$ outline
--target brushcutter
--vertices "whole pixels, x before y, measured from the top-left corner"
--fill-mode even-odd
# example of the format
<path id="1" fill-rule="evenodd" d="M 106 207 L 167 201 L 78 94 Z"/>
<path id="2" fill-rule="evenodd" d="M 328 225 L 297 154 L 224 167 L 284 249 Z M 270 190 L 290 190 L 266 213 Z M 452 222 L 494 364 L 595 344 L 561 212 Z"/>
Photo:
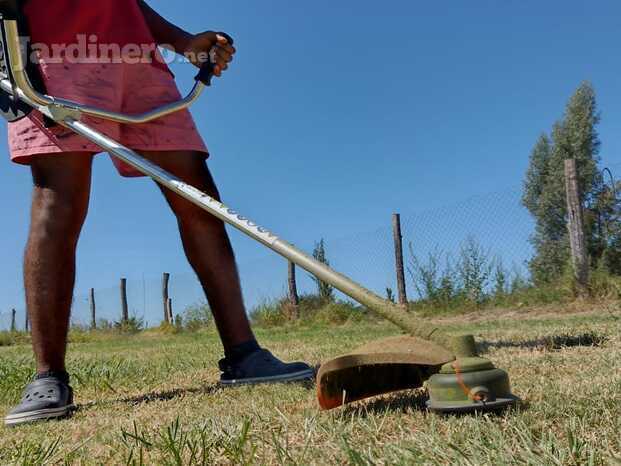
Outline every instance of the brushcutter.
<path id="1" fill-rule="evenodd" d="M 211 83 L 214 65 L 208 62 L 202 67 L 190 92 L 180 100 L 144 113 L 131 115 L 113 112 L 45 94 L 36 89 L 31 80 L 31 68 L 22 55 L 18 17 L 13 9 L 5 6 L 13 2 L 3 0 L 0 4 L 2 16 L 2 43 L 0 71 L 0 86 L 5 98 L 12 99 L 16 113 L 38 110 L 47 118 L 75 132 L 152 179 L 294 263 L 397 326 L 407 334 L 372 343 L 353 352 L 327 362 L 320 367 L 317 378 L 317 391 L 320 408 L 329 409 L 354 401 L 399 390 L 421 387 L 426 382 L 430 392 L 429 408 L 434 411 L 448 412 L 498 409 L 515 403 L 518 399 L 511 394 L 507 372 L 497 368 L 488 360 L 477 356 L 474 338 L 470 336 L 451 336 L 441 328 L 411 314 L 316 260 L 241 214 L 160 168 L 129 148 L 90 127 L 81 120 L 83 116 L 88 115 L 126 124 L 141 124 L 189 107 Z"/>

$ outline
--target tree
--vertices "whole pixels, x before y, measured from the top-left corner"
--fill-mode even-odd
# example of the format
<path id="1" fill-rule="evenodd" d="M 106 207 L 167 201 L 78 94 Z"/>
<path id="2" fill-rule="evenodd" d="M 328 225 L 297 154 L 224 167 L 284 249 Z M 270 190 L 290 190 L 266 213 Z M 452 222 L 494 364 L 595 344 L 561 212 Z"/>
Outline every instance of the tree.
<path id="1" fill-rule="evenodd" d="M 326 302 L 330 302 L 334 301 L 334 290 L 332 286 L 327 283 L 322 281 L 315 277 L 312 277 L 316 284 L 318 290 L 318 294 L 322 301 Z M 330 264 L 327 258 L 324 239 L 322 238 L 319 243 L 316 243 L 312 255 L 315 259 L 321 263 L 329 266 Z"/>
<path id="2" fill-rule="evenodd" d="M 596 227 L 595 231 L 598 236 L 597 246 L 599 247 L 599 261 L 598 265 L 602 266 L 607 272 L 617 275 L 621 275 L 621 199 L 619 195 L 621 194 L 621 182 L 615 182 L 611 172 L 609 172 L 611 177 L 610 184 L 604 184 L 601 191 L 598 195 L 592 212 L 589 213 L 595 217 L 593 222 Z"/>
<path id="3" fill-rule="evenodd" d="M 540 136 L 531 154 L 529 167 L 526 174 L 522 203 L 535 219 L 535 231 L 531 238 L 536 253 L 529 263 L 532 278 L 535 283 L 551 282 L 561 276 L 569 258 L 569 245 L 567 227 L 567 211 L 564 180 L 564 159 L 575 158 L 578 171 L 578 181 L 585 213 L 591 212 L 593 207 L 597 204 L 603 186 L 601 174 L 598 168 L 600 143 L 596 127 L 600 120 L 597 109 L 595 92 L 591 84 L 586 82 L 579 87 L 568 102 L 563 119 L 555 124 L 552 131 L 551 139 L 545 135 Z M 602 256 L 601 230 L 598 226 L 593 215 L 585 215 L 585 232 L 587 236 L 588 252 L 594 260 Z"/>
<path id="4" fill-rule="evenodd" d="M 492 273 L 493 266 L 489 252 L 484 250 L 474 237 L 469 236 L 460 248 L 460 257 L 458 265 L 458 273 L 463 294 L 467 301 L 473 304 L 478 305 L 482 304 L 486 297 L 486 293 Z"/>
<path id="5" fill-rule="evenodd" d="M 523 205 L 535 216 L 540 208 L 544 189 L 549 173 L 548 174 L 552 149 L 552 144 L 548 135 L 544 133 L 539 138 L 530 156 L 530 163 L 526 174 L 526 178 L 524 184 L 524 192 L 522 198 Z"/>

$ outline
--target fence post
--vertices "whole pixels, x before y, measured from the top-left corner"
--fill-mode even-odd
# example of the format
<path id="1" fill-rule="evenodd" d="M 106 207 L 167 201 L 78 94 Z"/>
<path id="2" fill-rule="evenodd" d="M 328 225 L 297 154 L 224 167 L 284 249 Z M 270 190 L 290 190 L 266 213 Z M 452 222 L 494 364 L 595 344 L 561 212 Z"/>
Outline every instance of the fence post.
<path id="1" fill-rule="evenodd" d="M 89 298 L 91 317 L 91 330 L 95 330 L 97 326 L 96 323 L 96 309 L 95 292 L 94 288 L 90 288 Z"/>
<path id="2" fill-rule="evenodd" d="M 396 273 L 397 281 L 398 303 L 403 306 L 407 306 L 407 296 L 404 270 L 403 249 L 403 243 L 401 227 L 401 221 L 400 214 L 394 213 L 392 218 L 393 234 L 395 254 Z"/>
<path id="3" fill-rule="evenodd" d="M 26 310 L 25 313 L 25 332 L 28 333 L 29 331 L 29 327 L 30 327 L 29 323 L 29 319 L 28 310 Z"/>
<path id="4" fill-rule="evenodd" d="M 297 289 L 296 276 L 296 268 L 294 263 L 289 261 L 288 264 L 288 281 L 289 297 L 290 303 L 292 307 L 292 312 L 291 319 L 297 320 L 299 316 L 298 314 L 299 298 Z"/>
<path id="5" fill-rule="evenodd" d="M 129 319 L 128 307 L 127 294 L 127 278 L 121 278 L 120 285 L 121 300 L 122 308 L 122 323 L 128 323 Z"/>
<path id="6" fill-rule="evenodd" d="M 168 320 L 171 324 L 175 324 L 174 323 L 173 306 L 172 299 L 173 298 L 168 298 L 167 303 L 167 310 Z"/>
<path id="7" fill-rule="evenodd" d="M 169 316 L 169 310 L 168 306 L 169 296 L 169 287 L 170 273 L 163 273 L 162 280 L 162 295 L 163 301 L 164 323 L 172 323 Z"/>
<path id="8" fill-rule="evenodd" d="M 577 170 L 575 159 L 566 159 L 564 167 L 565 175 L 565 182 L 568 216 L 568 221 L 567 225 L 569 233 L 572 261 L 574 272 L 579 294 L 583 295 L 587 293 L 588 289 L 589 271 L 589 263 L 584 231 L 583 216 L 581 200 L 581 194 L 579 191 Z"/>
<path id="9" fill-rule="evenodd" d="M 16 310 L 13 308 L 11 312 L 11 332 L 15 332 L 16 330 Z"/>

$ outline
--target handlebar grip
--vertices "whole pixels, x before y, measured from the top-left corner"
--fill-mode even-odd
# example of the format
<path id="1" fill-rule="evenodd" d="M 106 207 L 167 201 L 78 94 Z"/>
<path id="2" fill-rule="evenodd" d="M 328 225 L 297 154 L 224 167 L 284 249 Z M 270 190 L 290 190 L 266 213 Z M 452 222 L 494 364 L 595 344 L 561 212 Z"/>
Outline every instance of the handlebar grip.
<path id="1" fill-rule="evenodd" d="M 214 75 L 215 63 L 215 59 L 213 56 L 214 48 L 210 49 L 209 58 L 201 67 L 199 73 L 195 76 L 195 80 L 202 82 L 206 86 L 211 86 L 212 79 Z M 231 46 L 235 42 L 231 36 L 223 32 L 217 32 L 217 34 L 223 36 Z"/>
<path id="2" fill-rule="evenodd" d="M 210 61 L 206 61 L 201 67 L 198 73 L 195 77 L 195 80 L 202 82 L 206 86 L 211 86 L 212 79 L 214 75 L 214 71 L 215 65 Z"/>

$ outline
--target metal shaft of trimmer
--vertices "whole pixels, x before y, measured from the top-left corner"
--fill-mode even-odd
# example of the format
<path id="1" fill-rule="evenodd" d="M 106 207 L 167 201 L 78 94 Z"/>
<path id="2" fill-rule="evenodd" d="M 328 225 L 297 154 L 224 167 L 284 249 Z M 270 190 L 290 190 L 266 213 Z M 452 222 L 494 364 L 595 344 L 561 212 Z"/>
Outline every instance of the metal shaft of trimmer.
<path id="1" fill-rule="evenodd" d="M 444 345 L 452 346 L 448 338 L 436 327 L 423 320 L 415 318 L 389 301 L 385 300 L 352 280 L 313 258 L 220 202 L 181 180 L 145 159 L 132 150 L 105 136 L 81 122 L 71 118 L 67 118 L 61 123 L 78 133 L 164 186 L 249 236 L 265 245 L 279 254 L 345 294 L 410 334 Z"/>

